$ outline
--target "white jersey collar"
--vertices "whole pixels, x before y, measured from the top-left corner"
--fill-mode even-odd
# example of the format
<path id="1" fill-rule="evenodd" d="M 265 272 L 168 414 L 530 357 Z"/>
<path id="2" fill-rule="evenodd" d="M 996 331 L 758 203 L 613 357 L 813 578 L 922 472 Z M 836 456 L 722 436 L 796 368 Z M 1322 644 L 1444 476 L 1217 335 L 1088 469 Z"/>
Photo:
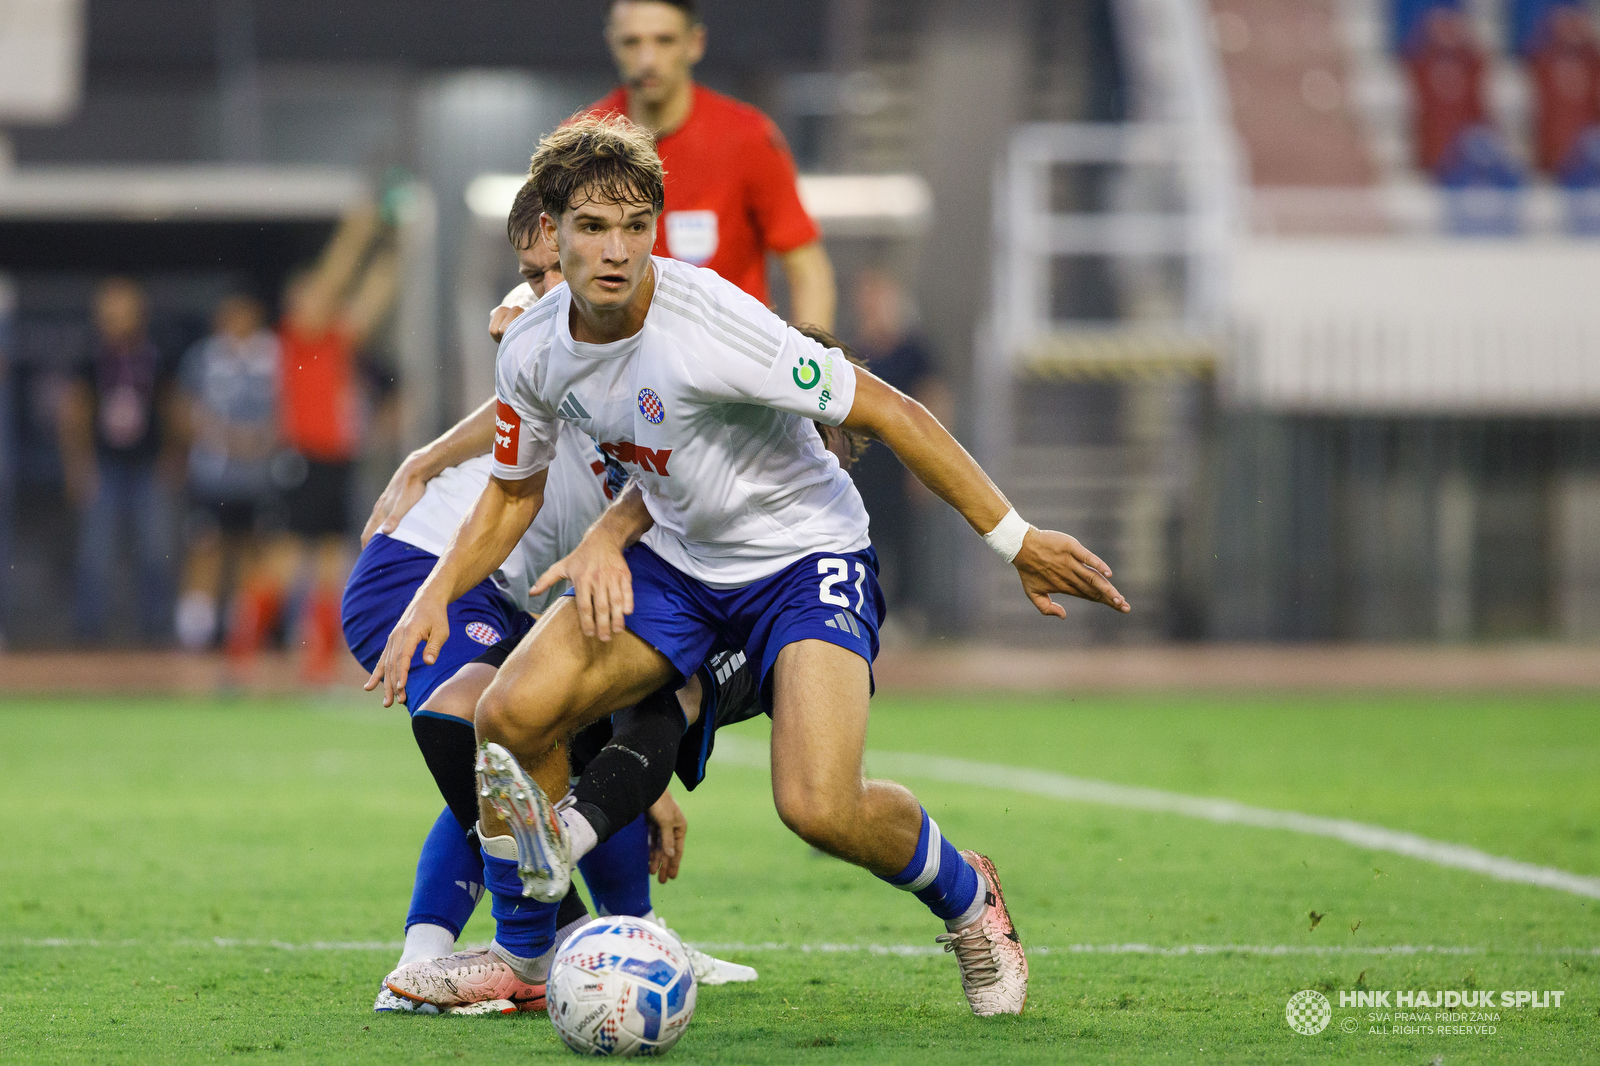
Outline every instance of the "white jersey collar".
<path id="1" fill-rule="evenodd" d="M 560 297 L 561 305 L 557 314 L 556 334 L 563 346 L 574 355 L 590 359 L 613 359 L 629 355 L 637 350 L 646 330 L 650 327 L 657 313 L 653 291 L 651 304 L 641 328 L 631 336 L 617 341 L 601 344 L 576 341 L 571 334 L 570 323 L 572 311 L 572 299 L 570 287 L 564 287 Z M 659 257 L 651 256 L 657 287 L 662 275 L 662 261 Z"/>

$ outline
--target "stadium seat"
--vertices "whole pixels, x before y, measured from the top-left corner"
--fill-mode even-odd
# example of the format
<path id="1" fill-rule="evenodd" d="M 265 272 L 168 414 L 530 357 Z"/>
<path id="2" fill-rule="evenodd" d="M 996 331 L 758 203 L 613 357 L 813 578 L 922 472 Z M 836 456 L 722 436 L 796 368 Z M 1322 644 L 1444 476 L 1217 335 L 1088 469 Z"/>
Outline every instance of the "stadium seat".
<path id="1" fill-rule="evenodd" d="M 1416 45 L 1405 58 L 1415 109 L 1415 133 L 1418 165 L 1437 174 L 1446 154 L 1466 129 L 1488 122 L 1484 101 L 1484 58 L 1467 19 L 1459 10 L 1438 7 L 1428 12 L 1418 31 L 1420 35 Z"/>
<path id="2" fill-rule="evenodd" d="M 1528 60 L 1537 102 L 1535 157 L 1540 170 L 1549 173 L 1562 173 L 1585 131 L 1600 125 L 1600 41 L 1587 11 L 1563 6 L 1550 12 L 1538 34 Z"/>

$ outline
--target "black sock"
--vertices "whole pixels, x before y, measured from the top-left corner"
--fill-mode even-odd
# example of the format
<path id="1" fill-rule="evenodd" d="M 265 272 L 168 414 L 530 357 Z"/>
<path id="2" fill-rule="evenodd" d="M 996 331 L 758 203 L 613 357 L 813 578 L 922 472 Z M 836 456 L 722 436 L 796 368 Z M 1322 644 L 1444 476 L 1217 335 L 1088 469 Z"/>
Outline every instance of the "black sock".
<path id="1" fill-rule="evenodd" d="M 476 747 L 475 731 L 472 723 L 460 718 L 417 713 L 410 718 L 414 736 L 441 793 L 454 816 L 471 838 L 476 839 L 475 828 L 478 818 L 478 799 L 475 769 Z"/>
<path id="2" fill-rule="evenodd" d="M 588 911 L 574 884 L 569 886 L 568 892 L 561 902 L 556 921 L 557 930 L 562 929 L 576 921 L 580 921 L 588 917 Z"/>
<path id="3" fill-rule="evenodd" d="M 605 842 L 613 833 L 631 823 L 662 795 L 669 782 L 686 724 L 674 690 L 664 689 L 612 717 L 612 739 L 588 762 L 574 791 L 574 806 L 594 828 L 599 842 Z"/>

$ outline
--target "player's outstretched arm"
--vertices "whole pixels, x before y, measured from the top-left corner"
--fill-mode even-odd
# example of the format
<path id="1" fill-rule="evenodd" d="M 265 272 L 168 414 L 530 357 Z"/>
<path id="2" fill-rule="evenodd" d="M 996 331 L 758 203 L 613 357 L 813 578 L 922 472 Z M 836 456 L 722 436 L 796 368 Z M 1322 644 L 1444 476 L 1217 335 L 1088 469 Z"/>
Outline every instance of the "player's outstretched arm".
<path id="1" fill-rule="evenodd" d="M 583 634 L 606 641 L 625 630 L 625 616 L 633 612 L 631 574 L 622 552 L 641 538 L 654 524 L 637 481 L 633 481 L 589 529 L 577 548 L 546 570 L 530 590 L 532 596 L 541 595 L 562 579 L 571 580 Z"/>
<path id="2" fill-rule="evenodd" d="M 404 697 L 411 661 L 418 645 L 424 644 L 423 661 L 430 665 L 437 661 L 438 653 L 449 634 L 447 609 L 449 604 L 493 573 L 504 561 L 531 524 L 542 505 L 548 470 L 543 468 L 525 479 L 508 482 L 492 475 L 472 511 L 463 520 L 437 564 L 420 587 L 388 638 L 387 644 L 364 688 L 369 691 L 383 683 L 385 707 Z"/>
<path id="3" fill-rule="evenodd" d="M 921 404 L 857 367 L 855 399 L 842 427 L 882 441 L 926 487 L 955 508 L 980 535 L 1012 558 L 1027 596 L 1042 614 L 1065 617 L 1065 608 L 1049 599 L 1052 593 L 1063 593 L 1105 604 L 1124 613 L 1132 608 L 1110 582 L 1111 569 L 1068 534 L 1031 527 L 1016 517 L 1008 501 L 969 454 Z"/>
<path id="4" fill-rule="evenodd" d="M 399 466 L 375 504 L 361 535 L 363 548 L 375 533 L 392 534 L 406 513 L 421 499 L 428 481 L 450 467 L 490 451 L 494 437 L 495 399 L 491 398 L 435 440 L 411 453 Z"/>

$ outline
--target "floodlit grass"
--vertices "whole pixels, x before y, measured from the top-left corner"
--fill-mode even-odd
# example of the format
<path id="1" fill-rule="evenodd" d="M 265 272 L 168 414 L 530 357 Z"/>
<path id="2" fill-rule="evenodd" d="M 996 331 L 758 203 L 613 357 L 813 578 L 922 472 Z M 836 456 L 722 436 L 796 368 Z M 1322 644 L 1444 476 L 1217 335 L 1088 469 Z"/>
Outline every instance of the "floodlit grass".
<path id="1" fill-rule="evenodd" d="M 1600 1059 L 1600 900 L 1515 884 L 1315 837 L 1033 796 L 906 777 L 952 840 L 994 856 L 1032 963 L 1029 1009 L 1021 1019 L 974 1019 L 964 1006 L 950 957 L 929 953 L 939 927 L 913 899 L 805 847 L 778 824 L 763 771 L 724 762 L 684 804 L 692 824 L 683 878 L 656 893 L 656 906 L 683 934 L 762 970 L 758 984 L 703 989 L 696 1018 L 672 1057 L 683 1062 L 949 1063 L 1215 1061 L 1580 1062 Z M 451 1018 L 372 1015 L 370 1002 L 396 955 L 418 844 L 441 806 L 401 715 L 346 701 L 10 701 L 0 712 L 0 1060 L 34 1062 L 193 1062 L 257 1055 L 276 1061 L 365 1062 L 566 1060 L 544 1017 Z M 1370 822 L 1592 876 L 1600 873 L 1600 701 L 1592 697 L 899 699 L 878 698 L 869 748 L 981 760 Z M 1338 995 L 1359 989 L 1564 990 L 1560 1009 L 1498 1009 L 1493 1034 L 1388 1034 Z M 1304 987 L 1324 991 L 1334 1003 L 1333 1024 L 1316 1037 L 1299 1036 L 1283 1020 L 1287 998 Z M 1135 944 L 1339 949 L 1322 954 L 1153 954 L 1083 949 Z M 484 906 L 465 939 L 483 941 L 492 933 Z M 737 728 L 747 747 L 763 738 L 761 722 Z M 1450 950 L 1376 954 L 1397 945 Z"/>

